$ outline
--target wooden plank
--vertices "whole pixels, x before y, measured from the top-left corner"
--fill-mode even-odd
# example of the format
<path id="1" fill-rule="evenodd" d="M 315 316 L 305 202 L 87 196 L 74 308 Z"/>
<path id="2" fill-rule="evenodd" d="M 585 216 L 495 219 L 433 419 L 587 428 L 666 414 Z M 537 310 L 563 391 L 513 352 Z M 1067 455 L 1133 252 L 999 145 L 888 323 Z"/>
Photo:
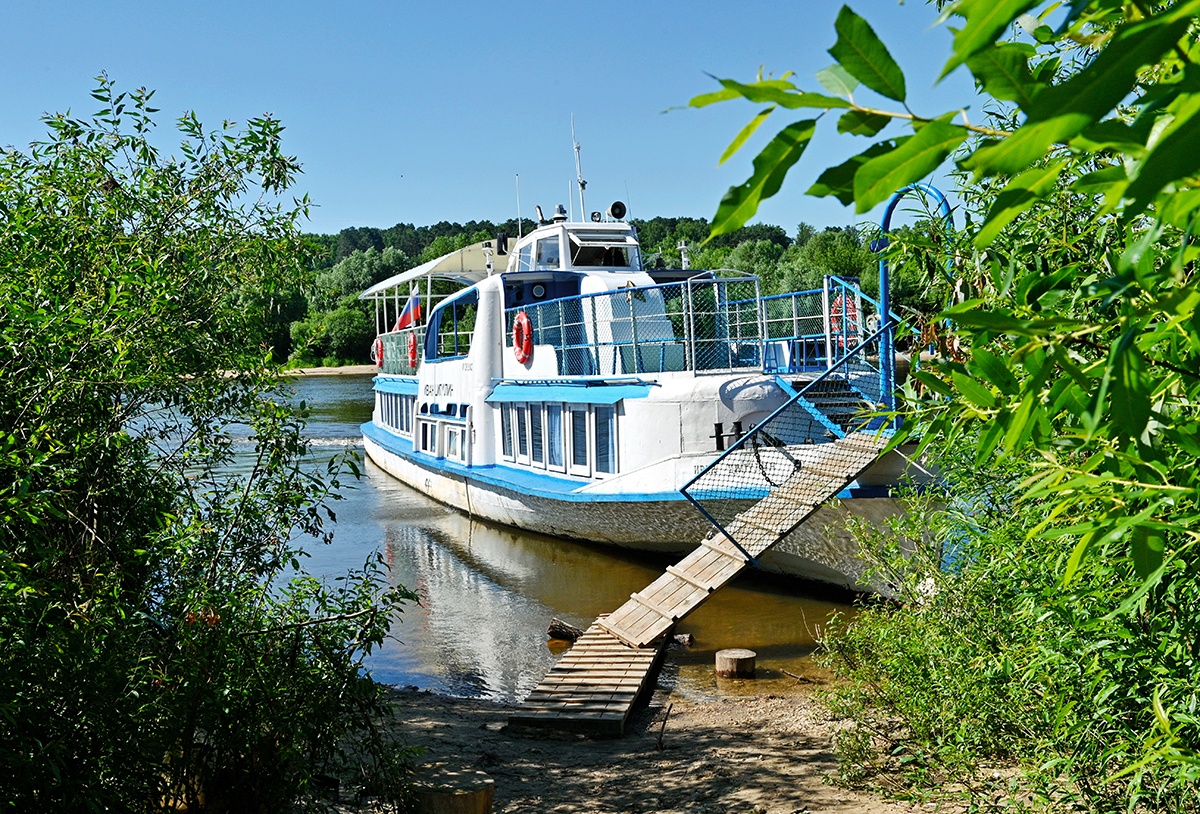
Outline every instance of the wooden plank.
<path id="1" fill-rule="evenodd" d="M 686 571 L 679 568 L 673 565 L 666 566 L 666 572 L 681 580 L 690 584 L 694 587 L 709 593 L 714 589 L 711 585 L 696 578 Z"/>

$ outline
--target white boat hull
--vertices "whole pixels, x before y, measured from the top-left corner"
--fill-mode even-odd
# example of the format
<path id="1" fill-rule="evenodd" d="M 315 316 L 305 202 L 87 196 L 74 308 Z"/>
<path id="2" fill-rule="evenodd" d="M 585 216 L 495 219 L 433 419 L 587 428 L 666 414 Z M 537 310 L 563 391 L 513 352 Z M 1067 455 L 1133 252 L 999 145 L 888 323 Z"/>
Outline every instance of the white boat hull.
<path id="1" fill-rule="evenodd" d="M 613 495 L 607 499 L 582 501 L 534 494 L 431 466 L 391 449 L 365 435 L 364 442 L 367 455 L 379 467 L 403 483 L 436 500 L 475 517 L 542 534 L 660 554 L 685 554 L 694 549 L 713 527 L 686 499 L 635 500 Z M 803 524 L 757 560 L 764 571 L 825 583 L 855 590 L 879 590 L 868 581 L 867 566 L 859 555 L 858 543 L 847 530 L 847 519 L 855 516 L 878 528 L 903 510 L 901 501 L 888 496 L 839 499 L 820 508 Z"/>

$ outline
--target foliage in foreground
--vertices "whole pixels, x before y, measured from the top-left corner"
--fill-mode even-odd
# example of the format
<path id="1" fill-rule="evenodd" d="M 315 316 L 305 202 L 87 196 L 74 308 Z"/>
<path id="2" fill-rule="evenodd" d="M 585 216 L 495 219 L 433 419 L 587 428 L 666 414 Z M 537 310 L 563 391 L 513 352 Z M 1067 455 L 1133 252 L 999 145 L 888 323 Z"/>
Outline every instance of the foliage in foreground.
<path id="1" fill-rule="evenodd" d="M 1112 613 L 1138 591 L 1132 565 L 1115 544 L 1081 564 L 1081 577 L 1064 586 L 1060 577 L 1064 555 L 1054 543 L 1026 534 L 1054 505 L 1046 500 L 1022 500 L 1022 480 L 1030 472 L 1028 461 L 977 467 L 970 454 L 945 454 L 938 463 L 947 473 L 946 492 L 912 497 L 911 512 L 882 529 L 859 528 L 865 551 L 876 552 L 879 579 L 895 587 L 895 599 L 867 601 L 854 617 L 834 624 L 825 637 L 825 663 L 846 680 L 831 696 L 835 711 L 853 722 L 837 738 L 845 778 L 855 782 L 871 777 L 907 795 L 961 794 L 979 806 L 1000 797 L 1017 809 L 1017 799 L 1043 806 L 1119 812 L 1132 805 L 1147 810 L 1179 811 L 1200 808 L 1195 772 L 1184 762 L 1144 761 L 1146 733 L 1156 731 L 1164 713 L 1158 698 L 1190 697 L 1200 681 L 1195 645 L 1200 632 L 1200 576 L 1179 560 L 1147 600 L 1148 612 Z M 1190 721 L 1174 725 L 1181 742 L 1196 742 L 1196 726 Z M 902 554 L 898 540 L 924 540 L 915 557 Z"/>
<path id="2" fill-rule="evenodd" d="M 864 213 L 954 158 L 966 226 L 951 247 L 959 274 L 959 302 L 946 312 L 949 340 L 916 378 L 907 425 L 928 447 L 970 447 L 969 467 L 988 473 L 1014 466 L 999 505 L 1017 526 L 979 525 L 965 518 L 954 534 L 968 536 L 971 556 L 962 570 L 926 603 L 868 612 L 831 644 L 861 688 L 859 715 L 896 715 L 905 750 L 935 756 L 943 768 L 988 757 L 988 748 L 1028 761 L 1039 755 L 1055 795 L 1080 795 L 1085 807 L 1197 809 L 1194 790 L 1200 777 L 1200 694 L 1196 690 L 1197 586 L 1200 585 L 1200 291 L 1196 290 L 1194 237 L 1200 216 L 1200 2 L 1091 2 L 960 0 L 948 6 L 954 40 L 944 72 L 968 69 L 981 92 L 983 113 L 968 119 L 966 104 L 930 114 L 908 108 L 906 77 L 877 33 L 848 6 L 836 18 L 835 64 L 817 75 L 825 93 L 801 89 L 787 77 L 721 82 L 721 90 L 693 99 L 694 107 L 741 98 L 763 107 L 732 143 L 728 156 L 777 111 L 812 111 L 812 116 L 786 125 L 754 160 L 754 174 L 729 191 L 714 218 L 714 233 L 736 229 L 778 190 L 820 128 L 835 127 L 844 140 L 866 139 L 853 157 L 819 173 L 809 194 L 835 197 Z M 974 512 L 984 497 L 961 485 L 951 498 Z M 944 683 L 923 692 L 905 668 Z M 1002 681 L 978 680 L 997 666 L 1012 663 Z M 985 731 L 993 747 L 980 747 L 967 732 Z M 1000 623 L 1007 614 L 1023 629 L 1006 631 Z M 954 716 L 977 709 L 961 730 Z"/>
<path id="3" fill-rule="evenodd" d="M 337 462 L 322 472 L 308 454 L 294 411 L 273 388 L 268 327 L 259 315 L 296 281 L 305 264 L 295 224 L 306 202 L 280 203 L 299 165 L 280 150 L 281 125 L 268 117 L 209 133 L 189 114 L 179 119 L 179 156 L 163 157 L 155 145 L 150 91 L 118 94 L 103 76 L 93 94 L 101 109 L 90 119 L 51 115 L 47 141 L 0 154 L 0 803 L 11 811 L 158 810 L 186 805 L 191 810 L 274 810 L 291 803 L 323 806 L 334 783 L 395 793 L 407 754 L 384 724 L 389 710 L 383 690 L 361 674 L 362 656 L 381 641 L 408 591 L 390 585 L 378 560 L 328 585 L 303 574 L 301 546 L 328 537 L 322 503 L 337 486 Z"/>

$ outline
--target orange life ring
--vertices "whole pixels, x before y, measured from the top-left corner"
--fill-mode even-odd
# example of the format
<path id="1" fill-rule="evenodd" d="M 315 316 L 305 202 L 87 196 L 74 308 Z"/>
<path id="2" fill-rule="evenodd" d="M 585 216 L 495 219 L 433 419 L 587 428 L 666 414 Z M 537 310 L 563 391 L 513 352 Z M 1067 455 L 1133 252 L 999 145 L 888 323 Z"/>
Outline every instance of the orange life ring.
<path id="1" fill-rule="evenodd" d="M 384 346 L 381 338 L 376 336 L 371 351 L 371 358 L 378 367 L 382 367 L 384 358 Z"/>
<path id="2" fill-rule="evenodd" d="M 407 342 L 407 347 L 409 366 L 415 368 L 417 364 L 418 355 L 416 334 L 414 332 L 409 334 Z"/>
<path id="3" fill-rule="evenodd" d="M 532 358 L 533 353 L 532 330 L 530 320 L 526 312 L 522 311 L 515 316 L 513 331 L 513 345 L 514 355 L 518 363 L 525 364 Z"/>

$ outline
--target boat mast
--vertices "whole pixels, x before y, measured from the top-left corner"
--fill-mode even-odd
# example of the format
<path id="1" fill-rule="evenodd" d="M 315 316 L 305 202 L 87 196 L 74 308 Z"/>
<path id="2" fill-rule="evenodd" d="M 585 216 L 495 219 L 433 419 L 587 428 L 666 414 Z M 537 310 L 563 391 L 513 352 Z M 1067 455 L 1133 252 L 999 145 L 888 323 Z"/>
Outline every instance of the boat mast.
<path id="1" fill-rule="evenodd" d="M 587 214 L 584 199 L 584 191 L 586 187 L 586 182 L 582 175 L 580 158 L 581 146 L 575 137 L 574 119 L 572 113 L 571 120 L 572 137 L 574 149 L 580 205 L 580 221 L 586 220 Z"/>

